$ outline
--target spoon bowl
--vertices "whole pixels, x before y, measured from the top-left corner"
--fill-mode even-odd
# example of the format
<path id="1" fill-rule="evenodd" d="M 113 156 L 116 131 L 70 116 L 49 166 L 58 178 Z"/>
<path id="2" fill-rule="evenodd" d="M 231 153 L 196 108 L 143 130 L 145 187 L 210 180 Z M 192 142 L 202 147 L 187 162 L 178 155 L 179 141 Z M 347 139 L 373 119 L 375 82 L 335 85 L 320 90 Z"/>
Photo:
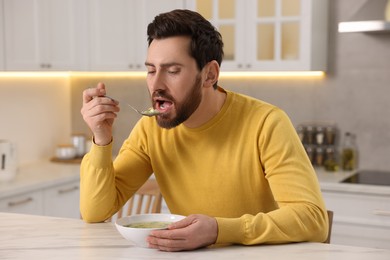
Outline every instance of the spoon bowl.
<path id="1" fill-rule="evenodd" d="M 161 114 L 161 112 L 153 108 L 152 107 L 146 110 L 142 111 L 139 110 L 129 104 L 126 104 L 129 106 L 135 111 L 140 114 L 144 116 L 153 117 L 151 116 L 156 116 L 160 114 Z"/>

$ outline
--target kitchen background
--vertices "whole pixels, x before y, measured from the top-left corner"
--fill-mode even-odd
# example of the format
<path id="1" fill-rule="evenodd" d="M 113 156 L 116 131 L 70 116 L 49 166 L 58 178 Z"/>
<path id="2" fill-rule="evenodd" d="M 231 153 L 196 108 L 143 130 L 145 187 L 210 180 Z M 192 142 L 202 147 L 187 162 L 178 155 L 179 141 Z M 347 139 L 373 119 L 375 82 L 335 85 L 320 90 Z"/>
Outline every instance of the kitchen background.
<path id="1" fill-rule="evenodd" d="M 277 105 L 286 111 L 295 125 L 305 122 L 331 122 L 336 124 L 342 134 L 348 131 L 356 134 L 359 153 L 359 168 L 385 170 L 390 170 L 390 101 L 390 34 L 338 33 L 337 28 L 339 22 L 348 21 L 365 0 L 329 0 L 329 27 L 327 72 L 325 78 L 283 77 L 279 78 L 271 77 L 222 77 L 219 84 L 225 88 L 252 96 Z M 93 75 L 74 76 L 42 77 L 0 77 L 0 116 L 1 120 L 0 139 L 9 139 L 17 145 L 19 164 L 50 158 L 54 155 L 56 144 L 69 143 L 72 132 L 89 134 L 80 114 L 82 90 L 101 81 L 106 83 L 109 95 L 140 108 L 146 108 L 150 104 L 143 76 L 128 77 L 123 75 L 118 77 Z M 120 144 L 125 139 L 139 116 L 122 104 L 122 110 L 115 125 L 115 152 L 119 149 Z"/>

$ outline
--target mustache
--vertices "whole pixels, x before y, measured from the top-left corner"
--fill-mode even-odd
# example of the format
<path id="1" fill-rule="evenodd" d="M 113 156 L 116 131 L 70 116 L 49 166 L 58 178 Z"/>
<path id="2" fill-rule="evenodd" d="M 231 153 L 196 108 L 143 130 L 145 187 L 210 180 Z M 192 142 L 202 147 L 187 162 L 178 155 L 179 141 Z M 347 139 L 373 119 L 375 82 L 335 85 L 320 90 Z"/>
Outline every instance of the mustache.
<path id="1" fill-rule="evenodd" d="M 157 98 L 163 98 L 169 100 L 174 101 L 174 97 L 169 93 L 165 90 L 157 90 L 152 93 L 152 99 Z"/>

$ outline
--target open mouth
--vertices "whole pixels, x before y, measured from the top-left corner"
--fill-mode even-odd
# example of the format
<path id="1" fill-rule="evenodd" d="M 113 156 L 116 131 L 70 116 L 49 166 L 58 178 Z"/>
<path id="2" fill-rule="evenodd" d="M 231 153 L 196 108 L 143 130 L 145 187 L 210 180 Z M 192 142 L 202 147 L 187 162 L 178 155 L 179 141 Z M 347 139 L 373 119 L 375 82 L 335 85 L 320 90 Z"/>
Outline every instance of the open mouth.
<path id="1" fill-rule="evenodd" d="M 162 113 L 168 112 L 173 105 L 173 102 L 169 100 L 162 98 L 158 97 L 160 98 L 155 98 L 154 101 L 155 104 L 154 107 L 156 109 Z"/>

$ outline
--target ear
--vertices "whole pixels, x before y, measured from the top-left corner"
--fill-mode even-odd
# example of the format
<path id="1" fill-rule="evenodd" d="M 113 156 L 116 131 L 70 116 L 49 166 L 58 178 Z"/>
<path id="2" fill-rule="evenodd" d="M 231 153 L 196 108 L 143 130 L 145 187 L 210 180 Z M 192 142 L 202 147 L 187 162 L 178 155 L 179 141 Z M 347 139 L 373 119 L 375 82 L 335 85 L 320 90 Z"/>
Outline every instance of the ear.
<path id="1" fill-rule="evenodd" d="M 203 85 L 206 87 L 213 87 L 214 84 L 218 81 L 220 69 L 219 65 L 217 61 L 213 60 L 214 61 L 210 61 L 204 68 L 205 76 L 205 80 Z"/>

